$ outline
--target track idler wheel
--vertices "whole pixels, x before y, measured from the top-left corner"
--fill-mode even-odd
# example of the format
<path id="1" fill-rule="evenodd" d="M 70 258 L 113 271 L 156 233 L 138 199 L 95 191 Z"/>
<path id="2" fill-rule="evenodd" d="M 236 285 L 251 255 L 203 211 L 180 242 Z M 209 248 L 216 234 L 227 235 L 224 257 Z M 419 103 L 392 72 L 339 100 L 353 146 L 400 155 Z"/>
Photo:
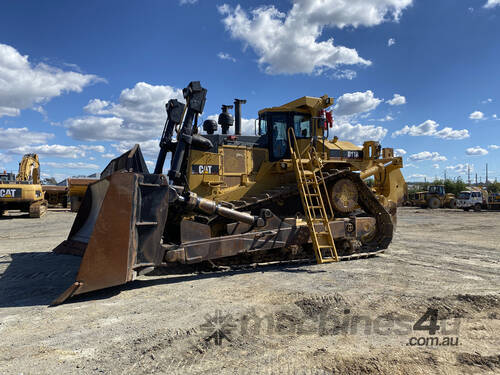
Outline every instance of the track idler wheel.
<path id="1" fill-rule="evenodd" d="M 351 180 L 346 178 L 342 178 L 333 184 L 330 190 L 330 192 L 332 207 L 335 211 L 338 211 L 344 213 L 349 213 L 355 210 L 358 206 L 358 193 L 357 189 L 355 185 Z"/>

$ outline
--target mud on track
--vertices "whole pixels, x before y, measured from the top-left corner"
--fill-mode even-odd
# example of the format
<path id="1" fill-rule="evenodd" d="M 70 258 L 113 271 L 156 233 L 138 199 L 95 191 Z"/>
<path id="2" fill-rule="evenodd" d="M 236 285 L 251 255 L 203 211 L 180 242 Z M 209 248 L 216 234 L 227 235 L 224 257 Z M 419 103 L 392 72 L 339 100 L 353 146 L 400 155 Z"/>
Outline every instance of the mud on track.
<path id="1" fill-rule="evenodd" d="M 16 216 L 0 220 L 0 374 L 76 373 L 91 374 L 208 373 L 301 373 L 305 374 L 350 373 L 420 374 L 437 373 L 500 373 L 500 232 L 498 224 L 500 212 L 473 212 L 404 208 L 400 211 L 397 232 L 388 251 L 381 256 L 333 264 L 318 265 L 305 263 L 248 268 L 224 272 L 142 277 L 128 285 L 80 296 L 61 306 L 48 308 L 48 304 L 73 281 L 79 264 L 79 257 L 51 254 L 50 250 L 67 236 L 75 214 L 60 210 L 50 210 L 41 220 Z M 434 336 L 425 331 L 413 331 L 413 325 L 430 308 L 437 309 L 439 329 Z M 444 345 L 445 338 L 458 339 L 457 345 Z"/>

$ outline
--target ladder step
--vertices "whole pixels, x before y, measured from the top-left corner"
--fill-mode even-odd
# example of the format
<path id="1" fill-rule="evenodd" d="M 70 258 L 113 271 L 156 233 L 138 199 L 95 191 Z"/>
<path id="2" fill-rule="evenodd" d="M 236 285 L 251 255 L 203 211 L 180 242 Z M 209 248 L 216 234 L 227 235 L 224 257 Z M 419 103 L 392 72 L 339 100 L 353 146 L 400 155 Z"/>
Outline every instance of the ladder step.
<path id="1" fill-rule="evenodd" d="M 318 206 L 319 204 L 320 206 L 320 202 L 315 202 L 311 199 L 310 198 L 307 202 L 312 205 Z"/>
<path id="2" fill-rule="evenodd" d="M 320 264 L 325 263 L 329 263 L 338 261 L 337 260 L 337 258 L 333 257 L 326 257 L 321 259 Z"/>
<path id="3" fill-rule="evenodd" d="M 158 187 L 162 186 L 160 184 L 144 183 L 139 183 L 139 186 L 150 187 Z"/>
<path id="4" fill-rule="evenodd" d="M 157 222 L 136 222 L 135 226 L 154 226 L 158 224 Z"/>

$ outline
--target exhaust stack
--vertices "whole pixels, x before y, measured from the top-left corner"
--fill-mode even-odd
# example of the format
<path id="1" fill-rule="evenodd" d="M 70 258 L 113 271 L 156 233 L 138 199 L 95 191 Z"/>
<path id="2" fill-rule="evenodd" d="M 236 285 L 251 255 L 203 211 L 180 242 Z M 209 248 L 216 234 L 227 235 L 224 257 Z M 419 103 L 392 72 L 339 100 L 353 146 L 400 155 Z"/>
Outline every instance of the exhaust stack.
<path id="1" fill-rule="evenodd" d="M 234 99 L 235 115 L 235 135 L 241 135 L 241 104 L 245 104 L 247 100 L 239 99 Z"/>

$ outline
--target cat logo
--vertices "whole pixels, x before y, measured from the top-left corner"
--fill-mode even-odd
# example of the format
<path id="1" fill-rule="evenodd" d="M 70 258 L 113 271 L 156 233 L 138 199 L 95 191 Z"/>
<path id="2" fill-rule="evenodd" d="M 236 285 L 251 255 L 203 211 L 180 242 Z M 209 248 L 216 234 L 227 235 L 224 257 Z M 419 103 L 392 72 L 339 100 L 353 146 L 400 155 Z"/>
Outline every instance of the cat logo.
<path id="1" fill-rule="evenodd" d="M 15 198 L 16 196 L 16 189 L 0 189 L 0 198 Z"/>
<path id="2" fill-rule="evenodd" d="M 199 165 L 193 164 L 192 167 L 192 174 L 204 174 L 217 175 L 219 171 L 219 166 L 217 165 Z"/>

